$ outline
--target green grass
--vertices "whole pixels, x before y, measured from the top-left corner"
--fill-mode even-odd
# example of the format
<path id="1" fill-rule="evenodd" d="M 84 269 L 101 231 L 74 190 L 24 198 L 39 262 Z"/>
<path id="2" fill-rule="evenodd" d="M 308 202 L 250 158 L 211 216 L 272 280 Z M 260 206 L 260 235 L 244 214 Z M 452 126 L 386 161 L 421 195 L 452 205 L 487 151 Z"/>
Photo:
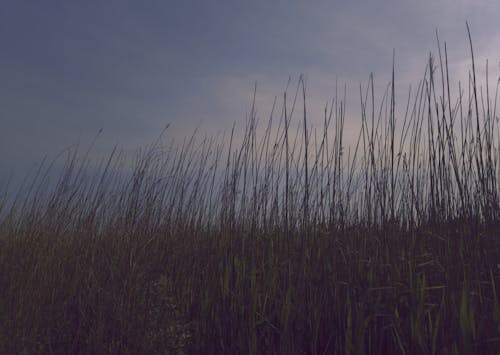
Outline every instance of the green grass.
<path id="1" fill-rule="evenodd" d="M 48 168 L 42 168 L 11 205 L 0 199 L 0 354 L 72 353 L 169 354 L 199 353 L 210 354 L 358 354 L 496 354 L 500 346 L 500 138 L 495 95 L 477 85 L 473 66 L 467 91 L 452 100 L 445 47 L 437 68 L 431 56 L 425 75 L 401 113 L 396 109 L 394 75 L 381 101 L 375 102 L 373 76 L 360 92 L 361 111 L 359 136 L 352 148 L 344 145 L 345 99 L 336 97 L 326 108 L 322 133 L 313 129 L 307 117 L 304 80 L 300 79 L 295 95 L 283 97 L 280 113 L 274 113 L 262 129 L 253 106 L 240 142 L 234 129 L 225 140 L 188 138 L 181 144 L 164 145 L 161 139 L 139 153 L 130 175 L 124 172 L 125 159 L 114 153 L 94 170 L 87 155 L 70 154 L 59 180 L 51 185 L 44 177 Z"/>

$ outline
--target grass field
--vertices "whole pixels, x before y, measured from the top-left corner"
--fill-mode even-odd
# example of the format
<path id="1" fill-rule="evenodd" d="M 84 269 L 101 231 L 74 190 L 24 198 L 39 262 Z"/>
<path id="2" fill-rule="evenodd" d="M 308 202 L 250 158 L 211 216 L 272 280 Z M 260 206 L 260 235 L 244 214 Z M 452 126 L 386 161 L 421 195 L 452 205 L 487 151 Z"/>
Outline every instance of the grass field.
<path id="1" fill-rule="evenodd" d="M 424 77 L 409 95 L 401 114 L 396 108 L 394 74 L 381 101 L 375 102 L 373 76 L 360 91 L 359 134 L 350 148 L 345 142 L 345 95 L 340 93 L 325 109 L 324 123 L 317 131 L 307 117 L 304 80 L 277 100 L 271 119 L 261 124 L 253 106 L 243 132 L 231 131 L 223 139 L 188 137 L 183 143 L 164 144 L 162 138 L 139 152 L 131 173 L 124 173 L 125 160 L 116 152 L 99 165 L 86 155 L 71 151 L 58 181 L 47 181 L 48 167 L 42 166 L 39 173 L 27 180 L 18 197 L 4 196 L 0 203 L 0 354 L 75 353 L 168 354 L 200 353 L 215 354 L 498 354 L 500 345 L 500 127 L 496 108 L 498 83 L 492 88 L 478 85 L 473 55 L 469 82 L 460 85 L 454 98 L 449 84 L 446 48 L 439 47 L 438 57 L 430 57 Z"/>

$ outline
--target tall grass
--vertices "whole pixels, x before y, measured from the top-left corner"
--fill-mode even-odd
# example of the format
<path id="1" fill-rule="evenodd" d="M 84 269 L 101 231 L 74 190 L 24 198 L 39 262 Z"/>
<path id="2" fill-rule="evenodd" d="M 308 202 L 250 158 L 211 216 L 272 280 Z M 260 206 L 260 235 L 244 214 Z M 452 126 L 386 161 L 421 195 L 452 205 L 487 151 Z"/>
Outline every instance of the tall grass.
<path id="1" fill-rule="evenodd" d="M 472 66 L 466 92 L 459 83 L 458 96 L 452 99 L 446 43 L 443 54 L 438 40 L 438 57 L 430 56 L 423 77 L 400 113 L 396 107 L 395 70 L 380 102 L 376 102 L 373 75 L 360 91 L 360 130 L 352 147 L 345 144 L 346 94 L 338 92 L 326 109 L 319 132 L 307 117 L 305 80 L 301 77 L 294 92 L 288 86 L 282 98 L 276 100 L 268 121 L 262 126 L 253 103 L 241 140 L 234 127 L 223 139 L 188 137 L 181 143 L 164 144 L 162 138 L 138 153 L 131 174 L 124 173 L 126 162 L 116 150 L 95 169 L 88 156 L 71 151 L 58 181 L 51 185 L 45 177 L 49 168 L 41 168 L 10 205 L 6 194 L 0 202 L 0 353 L 339 353 L 483 353 L 495 353 L 500 345 L 500 307 L 497 288 L 500 282 L 500 133 L 496 108 L 499 81 L 491 96 L 487 77 L 485 90 L 478 86 L 472 48 Z"/>

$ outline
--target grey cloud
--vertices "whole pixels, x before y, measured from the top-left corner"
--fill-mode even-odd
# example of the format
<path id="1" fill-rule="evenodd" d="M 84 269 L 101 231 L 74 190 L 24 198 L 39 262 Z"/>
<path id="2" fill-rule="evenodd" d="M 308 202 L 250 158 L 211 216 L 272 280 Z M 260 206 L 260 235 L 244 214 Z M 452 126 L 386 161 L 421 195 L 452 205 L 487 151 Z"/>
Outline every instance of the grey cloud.
<path id="1" fill-rule="evenodd" d="M 0 40 L 3 45 L 0 61 L 0 119 L 3 125 L 0 135 L 0 160 L 4 166 L 15 160 L 32 161 L 44 152 L 55 152 L 77 138 L 90 140 L 100 128 L 104 128 L 104 137 L 112 144 L 118 143 L 129 147 L 146 143 L 168 122 L 172 123 L 172 134 L 183 135 L 201 123 L 201 130 L 215 131 L 226 128 L 234 121 L 243 121 L 251 101 L 253 82 L 258 82 L 262 116 L 267 115 L 274 96 L 281 96 L 288 77 L 296 78 L 302 73 L 307 75 L 311 110 L 320 114 L 323 106 L 334 95 L 335 81 L 349 84 L 352 112 L 357 112 L 359 83 L 366 83 L 369 73 L 374 72 L 377 82 L 383 85 L 390 79 L 392 51 L 395 47 L 398 85 L 405 90 L 420 79 L 430 50 L 436 51 L 435 28 L 439 30 L 441 41 L 447 41 L 451 67 L 458 72 L 468 65 L 469 57 L 465 20 L 470 22 L 477 58 L 481 63 L 488 56 L 492 70 L 499 59 L 496 14 L 500 13 L 500 4 L 496 1 L 323 1 L 184 1 L 105 1 L 68 2 L 6 1 L 0 17 Z"/>

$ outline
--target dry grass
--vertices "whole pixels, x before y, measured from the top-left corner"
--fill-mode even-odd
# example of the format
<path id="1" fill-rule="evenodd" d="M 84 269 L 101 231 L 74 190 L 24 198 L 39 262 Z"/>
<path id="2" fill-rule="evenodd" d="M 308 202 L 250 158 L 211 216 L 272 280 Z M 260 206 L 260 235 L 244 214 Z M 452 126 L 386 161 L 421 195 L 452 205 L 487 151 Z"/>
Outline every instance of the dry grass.
<path id="1" fill-rule="evenodd" d="M 466 95 L 460 86 L 458 98 L 451 99 L 445 46 L 443 56 L 439 48 L 439 68 L 430 56 L 426 72 L 401 115 L 396 111 L 394 75 L 381 102 L 375 103 L 373 76 L 365 89 L 360 87 L 361 111 L 359 136 L 354 147 L 347 149 L 344 142 L 345 98 L 335 98 L 325 111 L 323 132 L 311 129 L 305 111 L 305 85 L 302 78 L 292 99 L 284 95 L 280 113 L 274 112 L 262 131 L 253 108 L 241 142 L 237 145 L 234 130 L 226 140 L 187 138 L 184 143 L 165 146 L 159 140 L 138 155 L 132 175 L 123 174 L 123 159 L 115 152 L 96 170 L 90 168 L 88 157 L 70 153 L 63 173 L 53 188 L 44 180 L 43 167 L 12 206 L 0 202 L 0 348 L 1 354 L 68 353 L 215 353 L 337 353 L 487 354 L 497 352 L 500 345 L 500 306 L 497 287 L 500 283 L 500 138 L 496 108 L 497 93 L 479 91 L 473 66 Z M 299 109 L 298 130 L 293 128 Z"/>

